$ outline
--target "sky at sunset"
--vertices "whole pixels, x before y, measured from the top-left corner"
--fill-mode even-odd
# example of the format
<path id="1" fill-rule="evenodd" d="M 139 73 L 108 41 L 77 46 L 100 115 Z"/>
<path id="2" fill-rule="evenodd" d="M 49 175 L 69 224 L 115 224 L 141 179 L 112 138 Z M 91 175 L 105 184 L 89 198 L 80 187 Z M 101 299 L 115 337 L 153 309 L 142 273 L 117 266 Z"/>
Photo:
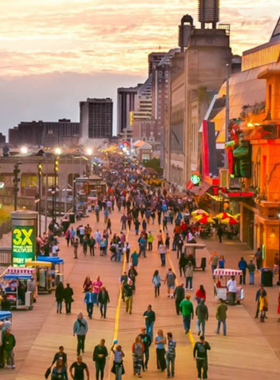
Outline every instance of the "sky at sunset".
<path id="1" fill-rule="evenodd" d="M 147 73 L 147 54 L 160 48 L 164 51 L 177 46 L 178 25 L 182 16 L 187 13 L 193 16 L 197 25 L 197 0 L 164 0 L 158 1 L 112 0 L 0 0 L 0 109 L 1 113 L 0 130 L 5 132 L 20 121 L 33 119 L 55 120 L 61 117 L 68 117 L 78 121 L 78 101 L 91 97 L 109 96 L 115 98 L 117 86 L 134 85 L 144 80 Z M 280 13 L 280 0 L 221 0 L 221 23 L 231 23 L 231 43 L 234 53 L 241 54 L 244 50 L 268 41 Z M 17 113 L 13 108 L 17 102 Z"/>

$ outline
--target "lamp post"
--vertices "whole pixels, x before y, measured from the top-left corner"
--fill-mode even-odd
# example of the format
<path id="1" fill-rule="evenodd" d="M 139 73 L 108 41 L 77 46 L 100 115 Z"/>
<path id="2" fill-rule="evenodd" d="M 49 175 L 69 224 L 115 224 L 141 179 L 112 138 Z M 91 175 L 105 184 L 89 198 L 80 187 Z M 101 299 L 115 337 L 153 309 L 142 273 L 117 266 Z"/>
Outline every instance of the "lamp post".
<path id="1" fill-rule="evenodd" d="M 278 244 L 279 250 L 278 254 L 279 256 L 278 271 L 278 280 L 277 285 L 280 286 L 280 208 L 278 208 L 278 213 L 279 225 L 279 229 Z"/>

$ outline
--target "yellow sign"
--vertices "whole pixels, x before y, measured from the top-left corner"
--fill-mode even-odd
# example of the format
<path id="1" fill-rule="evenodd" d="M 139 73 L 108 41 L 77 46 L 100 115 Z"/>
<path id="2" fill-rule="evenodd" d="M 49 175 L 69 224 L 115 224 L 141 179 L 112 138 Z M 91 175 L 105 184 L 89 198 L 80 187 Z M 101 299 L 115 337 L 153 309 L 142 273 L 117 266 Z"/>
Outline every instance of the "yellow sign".
<path id="1" fill-rule="evenodd" d="M 12 252 L 13 260 L 12 258 L 13 265 L 20 266 L 24 266 L 26 261 L 34 260 L 35 256 L 35 247 L 34 226 L 14 226 L 12 234 Z"/>

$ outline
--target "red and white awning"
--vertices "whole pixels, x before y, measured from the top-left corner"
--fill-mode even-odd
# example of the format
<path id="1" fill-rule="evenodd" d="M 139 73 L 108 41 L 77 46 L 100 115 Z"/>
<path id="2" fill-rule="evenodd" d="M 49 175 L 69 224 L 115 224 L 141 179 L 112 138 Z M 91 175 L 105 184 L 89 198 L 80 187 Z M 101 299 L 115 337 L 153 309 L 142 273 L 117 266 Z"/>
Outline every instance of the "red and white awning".
<path id="1" fill-rule="evenodd" d="M 6 274 L 20 274 L 31 275 L 35 273 L 35 268 L 31 268 L 17 267 L 13 267 L 11 266 L 7 268 L 7 270 Z"/>
<path id="2" fill-rule="evenodd" d="M 214 270 L 214 275 L 217 276 L 235 276 L 242 275 L 242 271 L 241 270 L 231 269 L 220 269 L 218 268 Z"/>

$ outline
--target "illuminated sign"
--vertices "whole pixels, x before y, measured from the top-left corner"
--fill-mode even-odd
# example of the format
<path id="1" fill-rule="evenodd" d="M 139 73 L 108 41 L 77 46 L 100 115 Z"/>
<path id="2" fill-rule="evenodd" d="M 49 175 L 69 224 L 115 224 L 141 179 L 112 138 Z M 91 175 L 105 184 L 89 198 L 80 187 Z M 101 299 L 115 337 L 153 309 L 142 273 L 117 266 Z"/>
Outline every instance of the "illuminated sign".
<path id="1" fill-rule="evenodd" d="M 196 174 L 192 174 L 194 175 L 191 175 L 191 181 L 194 185 L 198 185 L 200 182 L 200 176 Z"/>
<path id="2" fill-rule="evenodd" d="M 15 266 L 24 266 L 26 261 L 30 260 L 34 260 L 35 256 L 35 247 L 34 226 L 13 226 L 12 237 L 12 264 Z"/>
<path id="3" fill-rule="evenodd" d="M 133 124 L 133 119 L 134 119 L 133 115 L 133 111 L 130 111 L 129 115 L 130 113 L 130 126 L 134 125 Z"/>
<path id="4" fill-rule="evenodd" d="M 231 198 L 237 197 L 241 197 L 245 198 L 252 197 L 254 196 L 254 192 L 229 192 L 227 193 L 228 197 L 233 197 Z"/>

